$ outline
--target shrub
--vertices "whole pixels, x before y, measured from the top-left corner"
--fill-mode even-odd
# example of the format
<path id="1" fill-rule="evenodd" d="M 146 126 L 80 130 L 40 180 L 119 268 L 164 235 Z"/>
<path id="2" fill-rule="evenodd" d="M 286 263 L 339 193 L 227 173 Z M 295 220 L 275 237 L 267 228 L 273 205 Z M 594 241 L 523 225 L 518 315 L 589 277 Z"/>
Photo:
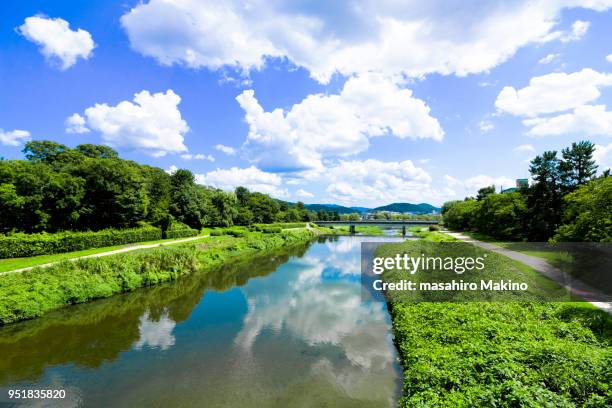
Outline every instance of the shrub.
<path id="1" fill-rule="evenodd" d="M 264 233 L 280 233 L 282 230 L 282 228 L 280 227 L 265 227 L 260 230 Z"/>
<path id="2" fill-rule="evenodd" d="M 198 230 L 191 228 L 185 224 L 174 221 L 168 230 L 164 232 L 164 237 L 169 239 L 174 238 L 180 238 L 197 236 L 199 234 Z"/>
<path id="3" fill-rule="evenodd" d="M 430 225 L 429 227 L 429 231 L 439 231 L 440 229 L 441 228 L 437 225 Z"/>
<path id="4" fill-rule="evenodd" d="M 73 232 L 65 232 L 50 234 L 45 233 L 33 234 L 18 233 L 0 236 L 0 259 L 22 257 L 61 253 L 101 247 L 111 246 L 146 241 L 158 240 L 162 238 L 162 231 L 158 228 L 148 226 L 144 227 L 118 230 L 114 229 L 108 229 L 99 231 Z"/>

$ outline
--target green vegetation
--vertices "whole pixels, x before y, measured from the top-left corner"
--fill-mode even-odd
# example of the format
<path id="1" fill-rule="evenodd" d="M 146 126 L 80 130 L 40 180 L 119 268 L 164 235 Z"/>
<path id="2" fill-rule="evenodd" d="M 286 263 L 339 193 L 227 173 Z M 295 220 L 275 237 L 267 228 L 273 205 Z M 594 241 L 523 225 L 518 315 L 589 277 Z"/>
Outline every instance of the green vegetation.
<path id="1" fill-rule="evenodd" d="M 530 172 L 535 183 L 529 187 L 522 188 L 515 192 L 497 194 L 494 187 L 485 187 L 479 190 L 477 197 L 445 203 L 442 209 L 444 224 L 452 229 L 480 232 L 503 240 L 612 242 L 612 178 L 607 170 L 600 177 L 596 177 L 596 165 L 592 158 L 594 146 L 591 142 L 579 142 L 562 151 L 562 158 L 558 159 L 556 151 L 545 152 L 531 161 Z"/>
<path id="2" fill-rule="evenodd" d="M 194 232 L 187 232 L 184 226 L 199 231 L 204 227 L 228 227 L 234 225 L 249 225 L 253 223 L 302 222 L 316 219 L 316 213 L 306 209 L 302 203 L 293 204 L 276 200 L 266 195 L 238 187 L 233 193 L 195 184 L 195 177 L 190 171 L 181 169 L 169 174 L 161 169 L 121 159 L 114 150 L 106 146 L 84 144 L 72 149 L 53 141 L 30 141 L 23 150 L 26 160 L 0 160 L 0 214 L 11 214 L 11 217 L 0 217 L 0 233 L 21 232 L 28 233 L 70 231 L 97 231 L 111 228 L 116 229 L 132 228 L 148 224 L 160 228 L 168 237 L 190 236 Z M 180 227 L 171 228 L 178 221 Z"/>
<path id="3" fill-rule="evenodd" d="M 314 233 L 306 229 L 286 231 L 278 234 L 264 234 L 252 232 L 242 237 L 225 236 L 194 243 L 179 245 L 96 258 L 65 262 L 45 268 L 37 268 L 19 273 L 9 274 L 0 277 L 0 325 L 36 317 L 54 309 L 130 291 L 143 286 L 150 286 L 218 266 L 230 260 L 264 252 L 283 247 L 305 242 L 313 237 Z"/>
<path id="4" fill-rule="evenodd" d="M 90 231 L 80 232 L 64 232 L 52 234 L 43 233 L 31 234 L 18 233 L 0 236 L 0 259 L 26 257 L 41 255 L 62 253 L 100 247 L 107 247 L 145 241 L 159 240 L 163 237 L 161 229 L 153 227 L 142 227 L 121 230 L 109 229 L 94 232 Z"/>
<path id="5" fill-rule="evenodd" d="M 404 369 L 403 397 L 399 405 L 406 407 L 463 407 L 486 406 L 512 407 L 527 406 L 600 407 L 612 404 L 612 391 L 610 387 L 612 375 L 612 317 L 586 303 L 494 302 L 408 302 L 403 294 L 388 292 L 395 339 Z M 494 262 L 496 274 L 518 276 L 536 286 L 547 291 L 559 286 L 543 277 L 527 266 L 498 254 L 488 253 L 488 262 Z M 379 256 L 393 256 L 398 253 L 422 253 L 435 244 L 421 241 L 407 241 L 399 244 L 388 244 L 379 248 Z M 402 278 L 404 271 L 390 271 L 383 274 L 383 280 L 390 282 Z M 486 251 L 472 246 L 473 251 Z M 463 248 L 461 256 L 470 251 Z"/>
<path id="6" fill-rule="evenodd" d="M 58 262 L 90 255 L 98 254 L 120 249 L 132 247 L 135 245 L 151 245 L 155 244 L 172 245 L 167 242 L 174 240 L 161 239 L 160 240 L 140 242 L 136 244 L 120 245 L 106 247 L 94 248 L 78 251 L 47 255 L 43 255 L 21 258 L 16 258 L 0 259 L 0 273 L 28 267 Z M 202 235 L 200 239 L 206 239 L 207 235 Z M 196 242 L 200 240 L 198 240 L 190 242 Z"/>
<path id="7" fill-rule="evenodd" d="M 604 407 L 612 403 L 612 391 L 610 387 L 612 375 L 612 355 L 611 351 L 612 325 L 610 315 L 587 304 L 561 303 L 394 303 L 391 308 L 395 338 L 404 369 L 403 397 L 399 405 L 406 407 L 543 407 Z"/>

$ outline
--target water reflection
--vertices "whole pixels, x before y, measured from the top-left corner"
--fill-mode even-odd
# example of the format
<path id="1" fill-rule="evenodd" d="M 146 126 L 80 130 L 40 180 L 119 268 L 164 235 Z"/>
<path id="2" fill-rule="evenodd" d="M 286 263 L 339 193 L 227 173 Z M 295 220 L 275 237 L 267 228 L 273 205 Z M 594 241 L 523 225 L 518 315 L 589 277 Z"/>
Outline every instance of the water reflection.
<path id="1" fill-rule="evenodd" d="M 397 394 L 399 374 L 384 302 L 361 302 L 359 276 L 359 254 L 361 237 L 322 239 L 309 247 L 295 248 L 214 271 L 204 272 L 172 283 L 93 303 L 64 309 L 39 319 L 0 329 L 0 387 L 59 384 L 72 390 L 71 400 L 90 406 L 279 406 L 333 406 L 360 407 L 393 406 Z"/>
<path id="2" fill-rule="evenodd" d="M 140 337 L 138 341 L 134 344 L 134 348 L 141 349 L 144 347 L 154 348 L 158 348 L 162 350 L 166 350 L 175 344 L 175 338 L 172 333 L 176 325 L 176 322 L 169 318 L 167 311 L 157 320 L 151 319 L 148 309 L 140 318 L 140 323 L 139 327 Z"/>

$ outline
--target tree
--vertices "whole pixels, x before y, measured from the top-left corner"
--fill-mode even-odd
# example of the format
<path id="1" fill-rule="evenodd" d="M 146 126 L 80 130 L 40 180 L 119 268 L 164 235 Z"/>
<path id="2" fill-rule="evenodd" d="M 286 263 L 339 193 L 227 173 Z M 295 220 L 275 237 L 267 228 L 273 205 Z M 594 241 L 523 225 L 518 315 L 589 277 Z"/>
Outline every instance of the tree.
<path id="1" fill-rule="evenodd" d="M 58 154 L 69 150 L 66 146 L 56 142 L 50 141 L 28 141 L 25 145 L 22 151 L 27 159 L 32 162 L 51 162 Z"/>
<path id="2" fill-rule="evenodd" d="M 564 186 L 567 191 L 572 191 L 576 187 L 584 184 L 591 180 L 595 177 L 597 170 L 597 166 L 593 156 L 595 149 L 595 145 L 588 141 L 582 141 L 577 143 L 572 143 L 571 148 L 566 148 L 562 150 L 562 159 L 559 165 L 560 176 Z"/>
<path id="3" fill-rule="evenodd" d="M 493 186 L 484 187 L 479 189 L 477 195 L 476 199 L 479 201 L 483 200 L 483 199 L 492 194 L 495 194 L 495 186 L 491 185 Z"/>
<path id="4" fill-rule="evenodd" d="M 74 150 L 88 157 L 95 158 L 118 158 L 118 153 L 113 149 L 107 146 L 102 145 L 88 144 L 82 144 L 77 146 Z"/>
<path id="5" fill-rule="evenodd" d="M 500 194 L 488 194 L 482 201 L 472 222 L 480 232 L 502 239 L 519 240 L 524 238 L 525 225 L 524 224 L 527 212 L 526 197 L 522 194 L 518 192 Z"/>
<path id="6" fill-rule="evenodd" d="M 586 184 L 579 186 L 576 190 L 565 197 L 567 205 L 563 217 L 563 224 L 557 230 L 553 240 L 562 241 L 579 242 L 583 241 L 592 242 L 612 242 L 612 177 L 602 177 L 594 180 Z"/>
<path id="7" fill-rule="evenodd" d="M 548 151 L 533 159 L 530 166 L 530 172 L 535 183 L 529 188 L 527 204 L 529 209 L 528 237 L 531 241 L 547 241 L 554 233 L 560 222 L 563 209 L 563 204 L 561 191 L 560 170 L 560 164 L 556 151 Z"/>

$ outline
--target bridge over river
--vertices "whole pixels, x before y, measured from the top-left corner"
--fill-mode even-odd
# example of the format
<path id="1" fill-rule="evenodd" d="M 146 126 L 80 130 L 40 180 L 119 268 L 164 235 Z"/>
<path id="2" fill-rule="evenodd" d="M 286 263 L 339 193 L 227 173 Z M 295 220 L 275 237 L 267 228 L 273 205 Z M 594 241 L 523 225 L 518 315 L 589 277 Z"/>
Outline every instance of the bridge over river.
<path id="1" fill-rule="evenodd" d="M 386 226 L 396 226 L 402 228 L 402 235 L 406 236 L 406 227 L 415 226 L 422 226 L 435 225 L 439 224 L 439 220 L 363 220 L 351 221 L 348 220 L 344 221 L 317 221 L 316 224 L 321 226 L 342 225 L 349 225 L 350 233 L 355 234 L 355 227 L 359 225 Z"/>

